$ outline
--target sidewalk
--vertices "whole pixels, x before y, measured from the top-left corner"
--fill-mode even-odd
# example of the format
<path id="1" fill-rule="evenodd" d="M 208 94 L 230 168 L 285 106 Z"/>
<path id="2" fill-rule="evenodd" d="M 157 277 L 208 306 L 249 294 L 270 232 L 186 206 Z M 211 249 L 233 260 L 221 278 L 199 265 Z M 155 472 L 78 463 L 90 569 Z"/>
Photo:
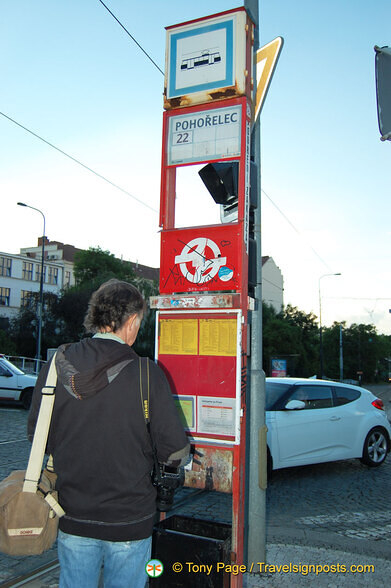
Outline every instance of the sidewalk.
<path id="1" fill-rule="evenodd" d="M 292 586 L 306 587 L 314 584 L 318 586 L 330 588 L 352 588 L 357 586 L 381 588 L 390 585 L 391 565 L 391 560 L 376 558 L 369 558 L 342 551 L 281 544 L 268 544 L 267 549 L 267 563 L 271 566 L 285 566 L 287 570 L 292 563 L 291 570 L 299 570 L 290 572 L 276 571 L 272 568 L 273 573 L 269 572 L 258 575 L 252 574 L 245 574 L 243 588 L 258 588 L 262 587 L 275 588 L 288 588 Z M 318 571 L 309 571 L 311 563 Z M 339 569 L 343 570 L 345 565 L 346 572 L 331 571 Z M 356 567 L 351 570 L 351 565 Z M 363 572 L 365 566 L 367 571 Z"/>

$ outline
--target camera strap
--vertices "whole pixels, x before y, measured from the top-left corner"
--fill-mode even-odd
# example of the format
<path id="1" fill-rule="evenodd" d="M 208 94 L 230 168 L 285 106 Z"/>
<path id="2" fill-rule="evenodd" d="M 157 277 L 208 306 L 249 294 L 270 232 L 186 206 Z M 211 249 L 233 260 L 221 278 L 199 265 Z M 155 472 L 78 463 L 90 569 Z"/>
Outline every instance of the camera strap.
<path id="1" fill-rule="evenodd" d="M 140 395 L 143 414 L 146 425 L 147 430 L 150 436 L 153 454 L 154 465 L 155 475 L 160 481 L 161 477 L 159 463 L 158 461 L 156 448 L 151 434 L 150 425 L 150 381 L 149 362 L 148 358 L 143 358 L 139 357 L 139 375 Z M 143 370 L 142 368 L 144 362 L 146 369 L 146 381 L 147 383 L 145 392 L 145 387 L 143 384 Z"/>

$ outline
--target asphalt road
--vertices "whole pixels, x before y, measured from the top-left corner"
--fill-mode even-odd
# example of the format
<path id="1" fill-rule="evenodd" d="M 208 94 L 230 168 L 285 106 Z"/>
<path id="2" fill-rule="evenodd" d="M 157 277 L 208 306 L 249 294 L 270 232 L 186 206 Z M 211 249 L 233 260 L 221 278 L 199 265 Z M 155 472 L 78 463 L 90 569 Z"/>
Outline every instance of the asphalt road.
<path id="1" fill-rule="evenodd" d="M 391 570 L 391 507 L 389 498 L 391 486 L 391 453 L 385 463 L 380 468 L 370 468 L 355 460 L 309 466 L 276 471 L 268 482 L 267 499 L 267 515 L 266 530 L 268 543 L 337 550 L 364 556 L 389 560 Z M 30 445 L 26 439 L 27 412 L 19 408 L 0 406 L 0 479 L 6 477 L 12 470 L 26 468 Z M 200 494 L 190 502 L 182 504 L 174 513 L 230 523 L 231 519 L 231 496 L 213 492 Z M 56 558 L 56 547 L 41 556 L 25 557 L 10 557 L 0 554 L 0 585 L 13 577 L 21 575 Z M 391 412 L 391 385 L 381 385 L 371 389 L 384 401 L 389 417 Z M 190 494 L 186 488 L 178 498 L 179 501 Z"/>

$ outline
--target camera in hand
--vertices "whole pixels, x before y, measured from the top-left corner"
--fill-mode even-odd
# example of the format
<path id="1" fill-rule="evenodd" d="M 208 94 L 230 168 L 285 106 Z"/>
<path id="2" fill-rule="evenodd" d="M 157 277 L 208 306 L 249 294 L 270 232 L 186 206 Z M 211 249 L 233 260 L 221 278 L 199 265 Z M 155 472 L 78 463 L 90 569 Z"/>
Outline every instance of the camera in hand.
<path id="1" fill-rule="evenodd" d="M 161 464 L 159 464 L 158 468 L 155 468 L 152 481 L 154 486 L 157 488 L 157 509 L 162 512 L 166 512 L 172 508 L 175 490 L 184 484 L 184 467 L 177 468 L 171 467 Z"/>

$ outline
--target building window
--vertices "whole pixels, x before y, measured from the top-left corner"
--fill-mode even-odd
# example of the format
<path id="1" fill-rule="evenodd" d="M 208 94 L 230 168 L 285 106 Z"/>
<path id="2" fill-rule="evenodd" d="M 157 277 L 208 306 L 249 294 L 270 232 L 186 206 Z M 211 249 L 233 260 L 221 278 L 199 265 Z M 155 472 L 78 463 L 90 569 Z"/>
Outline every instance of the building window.
<path id="1" fill-rule="evenodd" d="M 41 264 L 40 264 L 36 266 L 36 281 L 39 282 L 40 282 L 41 276 Z M 44 266 L 43 271 L 43 282 L 47 281 L 46 280 L 46 266 Z"/>
<path id="2" fill-rule="evenodd" d="M 9 306 L 10 304 L 10 288 L 0 287 L 0 306 Z"/>
<path id="3" fill-rule="evenodd" d="M 71 277 L 71 273 L 70 271 L 66 271 L 65 274 L 65 281 L 64 285 L 68 287 L 69 286 L 70 286 Z"/>
<path id="4" fill-rule="evenodd" d="M 11 276 L 11 272 L 12 260 L 9 258 L 2 256 L 0 256 L 0 276 L 10 277 Z"/>
<path id="5" fill-rule="evenodd" d="M 52 285 L 57 285 L 58 283 L 58 268 L 53 267 L 49 267 L 48 279 L 48 283 Z"/>
<path id="6" fill-rule="evenodd" d="M 33 263 L 31 262 L 23 262 L 22 278 L 26 280 L 32 281 L 33 279 Z"/>
<path id="7" fill-rule="evenodd" d="M 27 307 L 31 306 L 33 299 L 33 293 L 30 291 L 22 290 L 21 293 L 21 307 Z"/>

